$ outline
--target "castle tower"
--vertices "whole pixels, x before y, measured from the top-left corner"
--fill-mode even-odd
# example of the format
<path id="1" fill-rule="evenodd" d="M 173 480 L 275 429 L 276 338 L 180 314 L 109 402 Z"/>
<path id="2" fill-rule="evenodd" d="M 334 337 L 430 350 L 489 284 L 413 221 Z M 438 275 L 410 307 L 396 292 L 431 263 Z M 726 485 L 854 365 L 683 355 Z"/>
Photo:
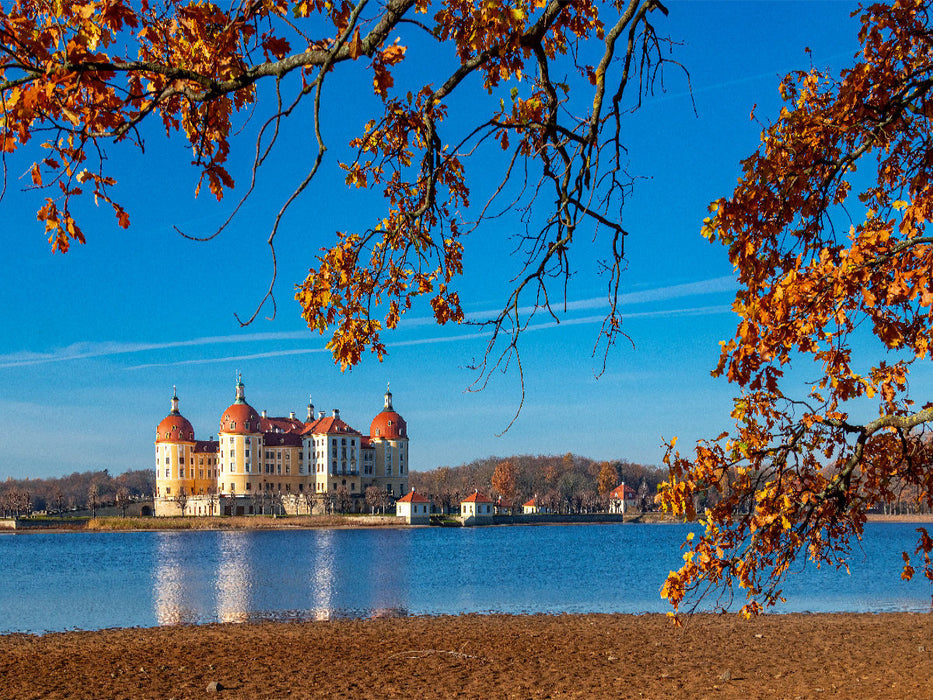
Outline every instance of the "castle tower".
<path id="1" fill-rule="evenodd" d="M 374 451 L 374 484 L 399 497 L 408 493 L 408 456 L 409 439 L 406 420 L 393 408 L 392 395 L 387 386 L 384 398 L 384 409 L 374 417 L 370 427 L 369 442 Z"/>
<path id="2" fill-rule="evenodd" d="M 262 486 L 263 441 L 260 417 L 256 410 L 246 402 L 244 385 L 238 372 L 235 394 L 235 401 L 223 413 L 220 421 L 218 455 L 217 492 L 226 496 L 248 497 L 261 492 Z"/>
<path id="3" fill-rule="evenodd" d="M 155 455 L 157 514 L 176 514 L 175 511 L 180 512 L 177 504 L 179 500 L 194 493 L 195 479 L 194 456 L 195 439 L 192 425 L 178 410 L 177 390 L 173 387 L 170 413 L 158 424 L 155 445 Z M 162 509 L 158 505 L 158 500 L 162 501 Z"/>

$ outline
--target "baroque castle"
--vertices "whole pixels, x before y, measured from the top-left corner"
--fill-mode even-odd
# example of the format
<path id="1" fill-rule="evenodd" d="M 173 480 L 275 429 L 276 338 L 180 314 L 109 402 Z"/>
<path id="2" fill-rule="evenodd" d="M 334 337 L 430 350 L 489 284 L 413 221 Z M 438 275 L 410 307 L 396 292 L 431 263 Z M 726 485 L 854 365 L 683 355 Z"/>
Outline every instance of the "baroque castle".
<path id="1" fill-rule="evenodd" d="M 238 373 L 234 402 L 221 413 L 218 440 L 196 440 L 192 424 L 179 412 L 177 390 L 173 394 L 170 413 L 158 424 L 155 445 L 156 473 L 155 515 L 199 515 L 326 512 L 336 509 L 360 512 L 366 508 L 366 490 L 373 486 L 392 499 L 408 493 L 408 433 L 406 421 L 393 409 L 391 392 L 385 391 L 383 408 L 373 419 L 367 436 L 347 425 L 336 408 L 329 417 L 321 410 L 317 415 L 309 399 L 306 421 L 296 418 L 294 411 L 287 417 L 269 417 L 265 410 L 260 414 L 246 402 L 243 380 Z"/>

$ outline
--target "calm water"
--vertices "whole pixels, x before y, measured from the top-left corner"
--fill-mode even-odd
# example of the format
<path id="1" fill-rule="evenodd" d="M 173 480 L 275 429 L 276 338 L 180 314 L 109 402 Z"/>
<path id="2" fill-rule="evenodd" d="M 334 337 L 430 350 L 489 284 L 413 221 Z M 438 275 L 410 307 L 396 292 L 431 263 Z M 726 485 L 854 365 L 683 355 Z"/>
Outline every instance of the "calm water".
<path id="1" fill-rule="evenodd" d="M 686 525 L 611 525 L 570 526 L 241 532 L 89 533 L 0 535 L 0 632 L 30 632 L 267 619 L 307 619 L 354 616 L 491 612 L 665 612 L 669 609 L 657 594 L 667 572 L 678 565 Z M 853 560 L 850 574 L 807 567 L 791 576 L 784 590 L 789 602 L 780 611 L 929 611 L 933 589 L 918 576 L 911 582 L 900 581 L 901 550 L 914 551 L 916 525 L 872 524 Z"/>

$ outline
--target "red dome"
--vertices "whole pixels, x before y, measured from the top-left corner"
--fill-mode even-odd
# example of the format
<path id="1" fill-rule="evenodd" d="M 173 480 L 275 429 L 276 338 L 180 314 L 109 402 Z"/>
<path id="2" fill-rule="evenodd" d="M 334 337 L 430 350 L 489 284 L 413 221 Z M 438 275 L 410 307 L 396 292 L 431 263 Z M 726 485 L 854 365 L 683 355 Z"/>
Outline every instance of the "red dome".
<path id="1" fill-rule="evenodd" d="M 180 414 L 176 413 L 169 415 L 161 421 L 157 429 L 157 437 L 156 442 L 169 442 L 194 441 L 194 432 L 191 423 Z"/>
<path id="2" fill-rule="evenodd" d="M 393 410 L 384 410 L 377 415 L 372 421 L 370 429 L 370 438 L 396 439 L 408 437 L 407 430 L 407 425 L 405 421 L 398 413 Z"/>
<path id="3" fill-rule="evenodd" d="M 229 406 L 224 412 L 220 422 L 220 432 L 224 433 L 243 434 L 253 434 L 262 432 L 260 422 L 260 417 L 254 408 L 245 402 L 243 403 L 235 403 Z"/>

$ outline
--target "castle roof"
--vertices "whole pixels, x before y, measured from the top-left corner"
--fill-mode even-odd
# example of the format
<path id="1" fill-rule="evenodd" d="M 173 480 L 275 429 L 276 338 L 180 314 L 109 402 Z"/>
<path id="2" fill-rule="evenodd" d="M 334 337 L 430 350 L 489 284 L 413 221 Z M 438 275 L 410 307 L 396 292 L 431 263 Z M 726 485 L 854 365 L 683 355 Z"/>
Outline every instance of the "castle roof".
<path id="1" fill-rule="evenodd" d="M 380 413 L 376 415 L 371 423 L 369 436 L 372 438 L 379 439 L 407 439 L 407 424 L 400 414 L 393 409 L 391 392 L 387 390 L 384 396 L 384 408 Z"/>
<path id="2" fill-rule="evenodd" d="M 158 424 L 157 431 L 156 442 L 194 442 L 194 431 L 190 422 L 181 415 L 178 409 L 178 402 L 177 391 L 173 388 L 173 396 L 171 400 L 171 412 Z"/>
<path id="3" fill-rule="evenodd" d="M 157 428 L 157 433 L 156 442 L 194 442 L 194 431 L 190 422 L 180 414 L 168 414 L 159 424 Z"/>
<path id="4" fill-rule="evenodd" d="M 302 435 L 318 435 L 322 434 L 335 435 L 353 435 L 360 436 L 361 434 L 339 418 L 339 411 L 337 415 L 320 418 L 307 426 L 302 432 Z"/>

